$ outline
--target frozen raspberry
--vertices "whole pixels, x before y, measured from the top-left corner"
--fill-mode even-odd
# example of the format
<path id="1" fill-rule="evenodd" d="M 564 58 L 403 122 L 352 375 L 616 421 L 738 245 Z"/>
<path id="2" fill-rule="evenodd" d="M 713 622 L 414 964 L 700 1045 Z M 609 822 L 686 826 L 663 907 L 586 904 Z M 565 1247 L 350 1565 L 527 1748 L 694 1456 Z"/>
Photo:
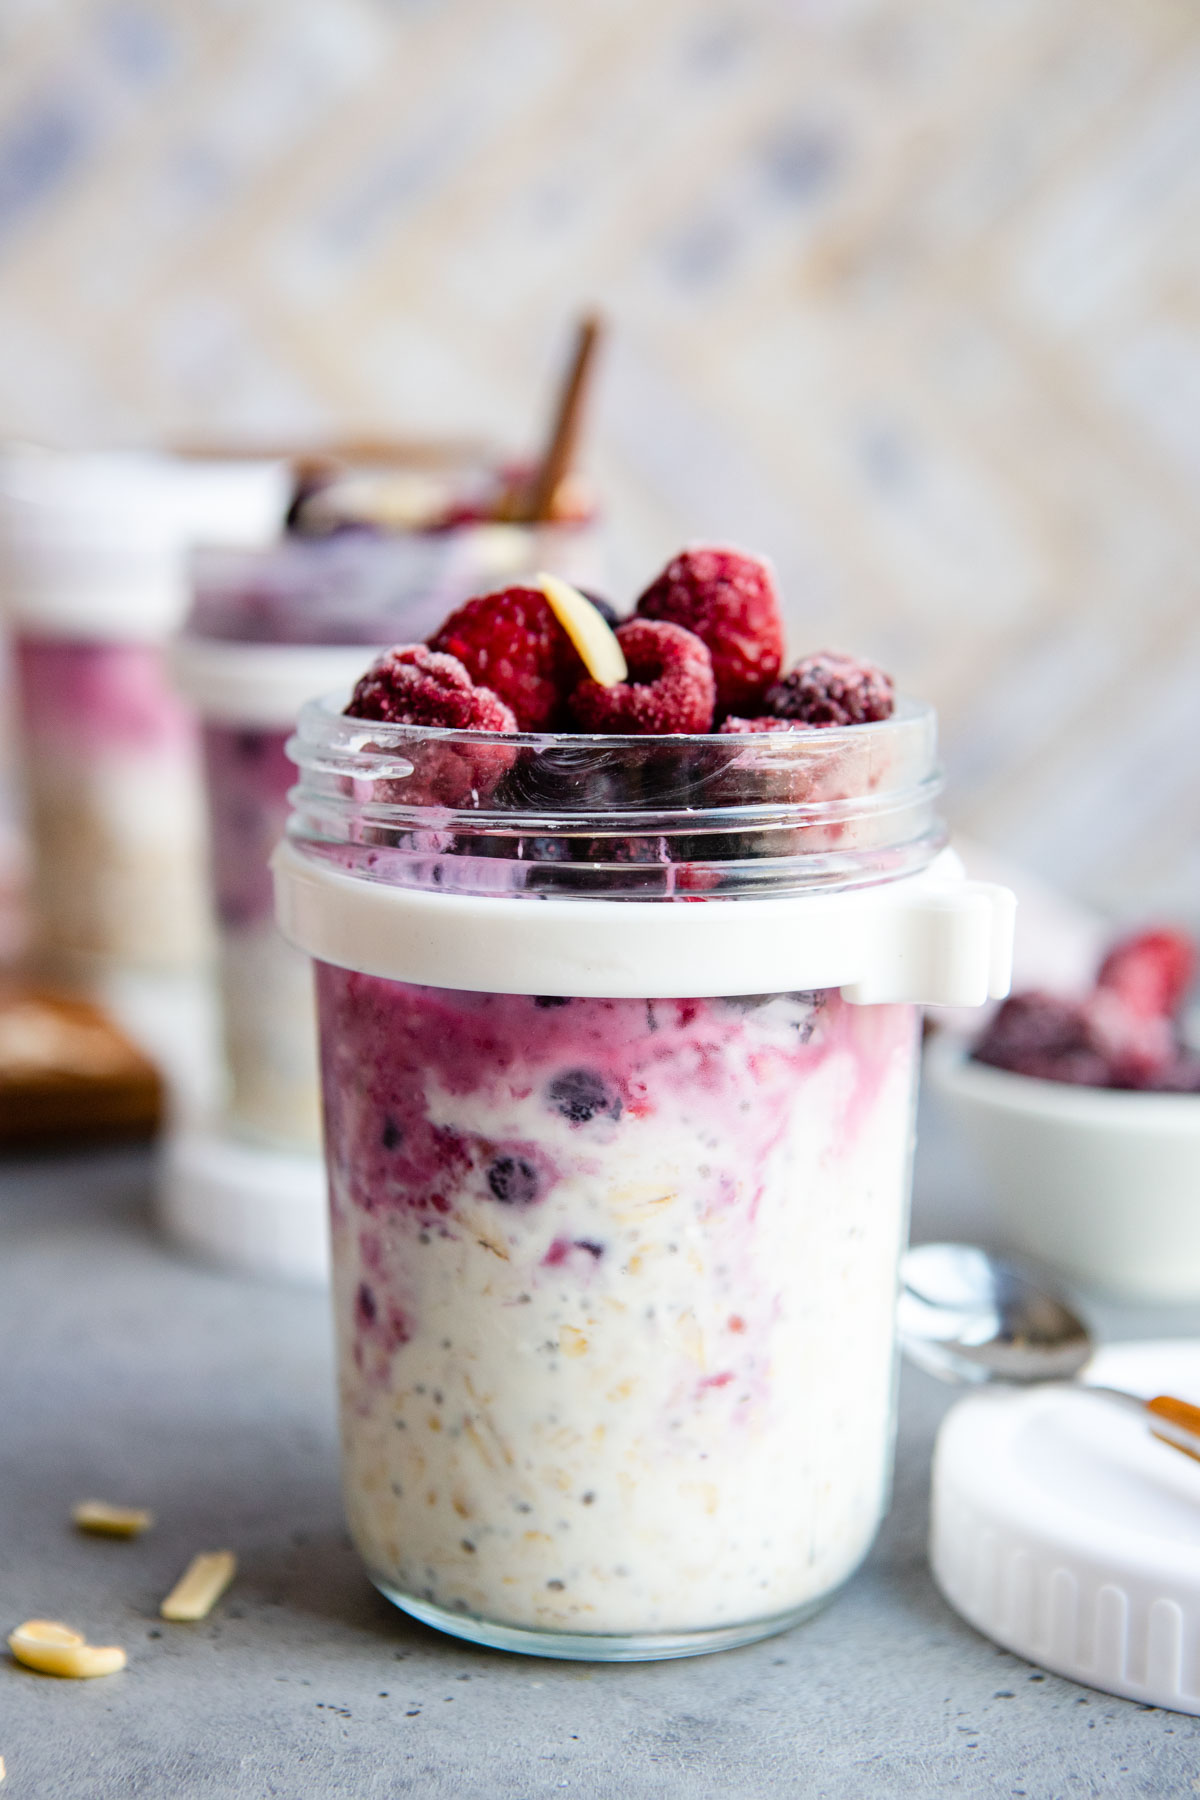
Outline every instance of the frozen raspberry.
<path id="1" fill-rule="evenodd" d="M 725 735 L 759 734 L 773 732 L 796 733 L 814 729 L 801 722 L 771 715 L 746 719 L 731 715 L 720 724 L 719 733 Z"/>
<path id="2" fill-rule="evenodd" d="M 348 716 L 391 723 L 503 732 L 512 732 L 518 728 L 512 711 L 488 688 L 475 685 L 463 664 L 451 655 L 437 653 L 420 644 L 395 647 L 377 658 L 357 684 L 346 712 Z"/>
<path id="3" fill-rule="evenodd" d="M 517 725 L 511 710 L 489 689 L 475 686 L 456 658 L 415 645 L 395 648 L 378 657 L 357 684 L 346 715 L 388 723 L 450 728 L 460 731 L 513 733 Z M 516 750 L 484 741 L 478 745 L 432 736 L 405 747 L 414 770 L 407 777 L 377 781 L 375 798 L 385 804 L 408 806 L 476 807 L 485 804 L 511 766 Z"/>
<path id="4" fill-rule="evenodd" d="M 1010 996 L 996 1012 L 972 1051 L 975 1060 L 1010 1072 L 1079 1085 L 1108 1086 L 1111 1073 L 1106 1055 L 1097 1043 L 1084 1006 L 1040 991 Z"/>
<path id="5" fill-rule="evenodd" d="M 892 678 L 878 668 L 841 653 L 824 651 L 803 659 L 766 695 L 766 705 L 774 715 L 818 727 L 841 727 L 887 719 L 895 708 Z"/>
<path id="6" fill-rule="evenodd" d="M 1192 941 L 1181 933 L 1166 928 L 1143 932 L 1119 942 L 1106 955 L 1097 978 L 1097 988 L 1117 994 L 1132 1013 L 1143 1019 L 1171 1019 L 1177 1015 L 1196 975 L 1196 949 Z"/>
<path id="7" fill-rule="evenodd" d="M 707 733 L 711 728 L 716 694 L 710 653 L 698 636 L 678 625 L 638 618 L 621 625 L 616 634 L 628 664 L 628 680 L 607 688 L 592 680 L 582 681 L 571 696 L 571 710 L 584 731 L 631 734 Z"/>
<path id="8" fill-rule="evenodd" d="M 457 657 L 473 679 L 491 688 L 512 710 L 522 731 L 546 731 L 562 723 L 566 696 L 586 675 L 585 666 L 541 590 L 517 585 L 467 602 L 450 616 L 430 639 L 432 649 Z"/>
<path id="9" fill-rule="evenodd" d="M 755 714 L 783 664 L 784 630 L 771 570 L 761 560 L 725 547 L 699 546 L 680 553 L 642 595 L 635 608 L 639 617 L 670 622 L 691 630 L 708 646 L 712 659 L 718 713 Z"/>

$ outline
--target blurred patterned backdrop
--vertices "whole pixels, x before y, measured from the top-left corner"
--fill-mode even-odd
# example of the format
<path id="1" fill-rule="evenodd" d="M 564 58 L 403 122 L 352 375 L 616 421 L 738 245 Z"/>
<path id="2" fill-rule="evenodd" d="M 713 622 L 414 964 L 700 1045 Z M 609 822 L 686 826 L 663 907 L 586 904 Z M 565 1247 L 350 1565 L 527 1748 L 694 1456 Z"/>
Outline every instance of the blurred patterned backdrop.
<path id="1" fill-rule="evenodd" d="M 956 821 L 1082 896 L 1126 914 L 1166 911 L 1200 922 L 1200 15 L 1190 0 L 319 0 L 0 0 L 0 431 L 70 442 L 320 434 L 336 428 L 489 434 L 519 449 L 535 443 L 574 311 L 598 301 L 614 324 L 589 462 L 609 497 L 616 597 L 625 598 L 682 539 L 723 534 L 773 554 L 787 591 L 798 649 L 833 643 L 874 653 L 941 708 Z"/>

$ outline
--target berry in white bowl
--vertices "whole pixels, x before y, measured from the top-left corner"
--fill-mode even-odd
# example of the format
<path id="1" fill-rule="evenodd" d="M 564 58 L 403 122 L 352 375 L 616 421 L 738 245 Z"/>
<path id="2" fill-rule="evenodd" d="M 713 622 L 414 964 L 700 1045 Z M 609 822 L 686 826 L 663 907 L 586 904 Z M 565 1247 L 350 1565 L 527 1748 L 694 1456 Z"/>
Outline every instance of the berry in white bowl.
<path id="1" fill-rule="evenodd" d="M 1154 1303 L 1200 1301 L 1200 1057 L 1185 1039 L 1180 1017 L 1195 967 L 1195 950 L 1180 933 L 1159 930 L 1121 941 L 1104 958 L 1091 993 L 1077 999 L 1036 992 L 1014 995 L 999 1008 L 973 1047 L 945 1032 L 931 1040 L 926 1073 L 975 1152 L 990 1190 L 998 1232 L 1009 1247 L 1057 1268 L 1078 1283 L 1125 1299 Z"/>

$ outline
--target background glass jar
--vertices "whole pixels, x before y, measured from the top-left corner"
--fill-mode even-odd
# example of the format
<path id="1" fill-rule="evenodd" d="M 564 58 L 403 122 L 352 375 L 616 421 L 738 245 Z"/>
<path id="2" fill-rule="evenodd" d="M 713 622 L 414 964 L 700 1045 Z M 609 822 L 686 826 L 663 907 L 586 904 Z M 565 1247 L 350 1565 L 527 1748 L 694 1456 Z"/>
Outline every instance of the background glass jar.
<path id="1" fill-rule="evenodd" d="M 169 681 L 163 648 L 187 607 L 186 554 L 195 542 L 261 543 L 276 532 L 288 500 L 288 473 L 279 463 L 190 461 L 149 453 L 63 453 L 11 445 L 0 452 L 0 598 L 13 628 L 19 728 L 27 792 L 36 948 L 56 966 L 81 963 L 155 970 L 194 968 L 211 945 L 203 872 L 203 811 L 194 720 Z"/>
<path id="2" fill-rule="evenodd" d="M 853 731 L 746 738 L 505 738 L 370 725 L 308 707 L 293 750 L 302 771 L 289 843 L 276 860 L 281 922 L 317 958 L 348 1515 L 375 1583 L 409 1612 L 468 1638 L 540 1653 L 605 1659 L 681 1655 L 748 1640 L 793 1623 L 829 1597 L 867 1552 L 886 1500 L 890 1463 L 895 1279 L 907 1212 L 919 1000 L 977 1002 L 1004 985 L 1006 897 L 955 878 L 935 816 L 934 720 L 923 708 Z"/>
<path id="3" fill-rule="evenodd" d="M 229 642 L 184 636 L 173 648 L 174 677 L 200 713 L 207 804 L 211 890 L 217 925 L 220 1010 L 228 1082 L 225 1121 L 231 1130 L 262 1145 L 315 1152 L 320 1146 L 320 1098 L 311 964 L 279 934 L 274 917 L 269 857 L 284 832 L 294 771 L 284 749 L 297 713 L 307 696 L 331 686 L 348 688 L 371 660 L 370 647 Z"/>
<path id="4" fill-rule="evenodd" d="M 45 637 L 23 630 L 15 639 L 15 670 L 32 854 L 31 910 L 38 949 L 56 965 L 66 958 L 84 958 L 154 968 L 189 968 L 200 963 L 211 941 L 203 878 L 203 817 L 194 719 L 171 688 L 161 643 Z"/>
<path id="5" fill-rule="evenodd" d="M 538 528 L 466 524 L 434 532 L 345 532 L 322 538 L 290 538 L 263 552 L 205 553 L 194 558 L 194 600 L 185 632 L 172 649 L 176 680 L 202 718 L 213 898 L 218 925 L 221 1005 L 229 1081 L 228 1124 L 251 1139 L 289 1149 L 317 1148 L 320 1137 L 316 1035 L 310 962 L 283 939 L 274 924 L 269 859 L 286 826 L 288 792 L 295 775 L 284 748 L 302 704 L 316 693 L 349 689 L 382 645 L 425 638 L 454 605 L 548 559 L 585 555 L 594 541 L 588 526 Z"/>

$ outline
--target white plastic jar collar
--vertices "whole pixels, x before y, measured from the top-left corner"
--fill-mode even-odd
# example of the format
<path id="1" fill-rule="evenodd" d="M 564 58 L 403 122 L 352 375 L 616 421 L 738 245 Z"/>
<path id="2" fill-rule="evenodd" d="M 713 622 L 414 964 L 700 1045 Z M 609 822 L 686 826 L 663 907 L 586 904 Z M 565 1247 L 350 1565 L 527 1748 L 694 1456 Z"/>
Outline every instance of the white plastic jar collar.
<path id="1" fill-rule="evenodd" d="M 379 652 L 372 646 L 243 642 L 184 635 L 170 645 L 170 667 L 175 684 L 208 723 L 263 729 L 290 729 L 306 701 L 333 688 L 348 691 Z"/>

